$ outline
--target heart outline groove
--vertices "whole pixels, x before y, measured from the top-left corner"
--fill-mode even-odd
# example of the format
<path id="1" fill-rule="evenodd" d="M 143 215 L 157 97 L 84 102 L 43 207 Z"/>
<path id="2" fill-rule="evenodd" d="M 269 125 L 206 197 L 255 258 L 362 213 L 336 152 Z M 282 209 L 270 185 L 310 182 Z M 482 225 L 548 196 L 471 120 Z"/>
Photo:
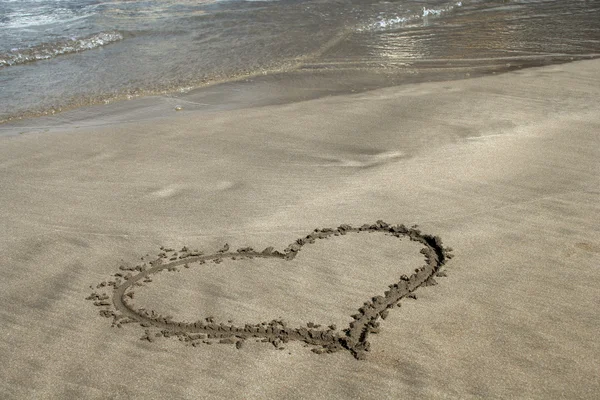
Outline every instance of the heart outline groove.
<path id="1" fill-rule="evenodd" d="M 112 296 L 94 291 L 85 299 L 93 301 L 94 305 L 100 307 L 100 315 L 113 319 L 112 326 L 120 327 L 127 323 L 138 323 L 147 330 L 141 339 L 153 342 L 157 336 L 176 337 L 195 346 L 201 343 L 211 344 L 217 339 L 219 343 L 234 344 L 240 349 L 246 340 L 253 338 L 272 343 L 277 348 L 291 340 L 300 341 L 313 346 L 312 351 L 318 354 L 347 350 L 357 359 L 364 359 L 370 348 L 369 335 L 379 331 L 379 319 L 386 319 L 390 309 L 399 304 L 400 300 L 406 297 L 414 296 L 413 292 L 422 286 L 436 285 L 434 276 L 447 276 L 441 269 L 452 256 L 450 247 L 444 247 L 439 237 L 422 233 L 416 226 L 408 228 L 402 224 L 393 226 L 380 220 L 373 224 L 365 224 L 357 228 L 344 224 L 335 229 L 331 228 L 316 229 L 307 236 L 297 239 L 282 252 L 276 251 L 270 246 L 259 253 L 250 247 L 241 248 L 234 252 L 229 250 L 228 245 L 214 254 L 205 255 L 198 251 L 191 251 L 185 247 L 179 252 L 162 247 L 157 259 L 134 267 L 120 265 L 121 272 L 114 273 L 114 280 L 97 284 L 96 289 L 112 287 Z M 339 330 L 333 325 L 321 330 L 321 325 L 308 323 L 307 327 L 291 328 L 282 320 L 239 326 L 215 322 L 213 316 L 192 323 L 173 321 L 171 317 L 165 317 L 152 310 L 136 308 L 132 302 L 135 287 L 151 282 L 150 276 L 163 270 L 173 271 L 182 265 L 188 269 L 192 263 L 204 264 L 208 261 L 219 263 L 225 258 L 234 259 L 246 257 L 275 258 L 286 260 L 294 259 L 303 246 L 328 237 L 362 232 L 381 232 L 400 238 L 405 237 L 423 245 L 421 251 L 426 263 L 409 276 L 402 275 L 399 281 L 389 285 L 383 296 L 374 296 L 360 307 L 347 328 Z M 153 335 L 151 328 L 159 329 Z"/>

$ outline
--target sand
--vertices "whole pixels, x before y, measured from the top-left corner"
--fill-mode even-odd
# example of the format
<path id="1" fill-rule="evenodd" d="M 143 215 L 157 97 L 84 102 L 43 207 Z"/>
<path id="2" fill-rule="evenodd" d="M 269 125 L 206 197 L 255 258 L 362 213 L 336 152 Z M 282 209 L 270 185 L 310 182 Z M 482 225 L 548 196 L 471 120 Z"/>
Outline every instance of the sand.
<path id="1" fill-rule="evenodd" d="M 583 61 L 466 80 L 418 84 L 281 105 L 207 112 L 169 107 L 149 120 L 106 119 L 53 125 L 49 132 L 4 125 L 0 148 L 1 273 L 0 394 L 2 398 L 494 398 L 596 398 L 600 392 L 597 362 L 600 358 L 598 307 L 600 303 L 600 61 Z M 204 252 L 185 267 L 185 258 L 169 272 L 167 267 L 137 289 L 132 302 L 145 301 L 159 312 L 196 315 L 204 330 L 213 323 L 239 327 L 266 322 L 271 334 L 190 339 L 178 334 L 155 336 L 167 327 L 140 326 L 138 321 L 122 324 L 98 315 L 120 307 L 112 286 L 96 286 L 115 279 L 115 273 L 141 273 L 134 267 L 156 259 L 166 246 L 176 250 L 179 258 L 183 246 Z M 440 253 L 427 261 L 406 237 L 399 240 L 389 231 L 336 233 L 294 251 L 287 246 L 317 229 L 378 222 L 417 227 L 426 235 L 436 235 L 453 251 L 434 287 L 422 284 L 439 268 Z M 357 354 L 355 345 L 329 341 L 354 320 L 350 310 L 377 308 L 368 320 L 370 347 Z M 324 343 L 272 334 L 287 327 L 332 332 Z M 408 294 L 393 291 L 427 265 L 431 267 Z M 282 254 L 268 258 L 258 256 L 268 246 Z"/>

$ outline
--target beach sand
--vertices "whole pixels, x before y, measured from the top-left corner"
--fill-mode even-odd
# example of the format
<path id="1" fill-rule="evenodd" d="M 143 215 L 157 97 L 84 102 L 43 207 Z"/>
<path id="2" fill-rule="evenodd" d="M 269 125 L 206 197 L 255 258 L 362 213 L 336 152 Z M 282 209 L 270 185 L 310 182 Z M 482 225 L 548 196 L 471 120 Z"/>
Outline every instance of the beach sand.
<path id="1" fill-rule="evenodd" d="M 197 108 L 175 112 L 169 102 L 155 118 L 116 123 L 114 118 L 54 125 L 47 133 L 20 124 L 4 127 L 0 148 L 0 212 L 3 218 L 0 233 L 0 338 L 0 398 L 174 398 L 590 398 L 599 397 L 600 315 L 600 59 L 524 70 L 468 80 L 415 84 L 281 105 L 205 112 Z M 210 255 L 228 243 L 233 250 L 249 245 L 259 250 L 272 245 L 278 251 L 317 228 L 372 223 L 380 219 L 392 224 L 418 225 L 424 233 L 439 235 L 454 253 L 437 285 L 418 288 L 416 299 L 404 299 L 380 325 L 380 333 L 370 336 L 371 349 L 361 361 L 348 352 L 317 355 L 298 341 L 286 342 L 284 351 L 249 339 L 242 349 L 222 344 L 191 346 L 174 339 L 140 340 L 145 329 L 134 323 L 116 328 L 86 298 L 99 282 L 109 279 L 123 264 L 134 265 L 146 254 L 156 258 L 160 246 L 198 248 Z M 138 303 L 183 319 L 214 317 L 244 325 L 281 317 L 295 326 L 310 322 L 342 326 L 360 306 L 424 263 L 417 244 L 376 233 L 361 233 L 324 239 L 302 249 L 292 261 L 259 258 L 211 263 L 159 274 L 135 296 Z"/>

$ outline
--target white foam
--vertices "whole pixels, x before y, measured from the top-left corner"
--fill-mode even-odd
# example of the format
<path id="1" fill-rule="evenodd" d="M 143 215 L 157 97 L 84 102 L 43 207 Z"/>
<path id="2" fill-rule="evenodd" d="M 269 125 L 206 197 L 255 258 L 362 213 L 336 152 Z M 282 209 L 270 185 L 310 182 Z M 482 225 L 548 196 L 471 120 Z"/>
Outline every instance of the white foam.
<path id="1" fill-rule="evenodd" d="M 451 3 L 438 8 L 429 8 L 423 7 L 422 12 L 418 14 L 414 13 L 412 14 L 407 12 L 405 15 L 398 15 L 390 17 L 380 17 L 375 21 L 357 29 L 357 31 L 374 31 L 395 29 L 405 24 L 426 19 L 430 16 L 439 16 L 463 5 L 461 0 L 460 2 Z"/>
<path id="2" fill-rule="evenodd" d="M 434 16 L 438 16 L 444 13 L 448 12 L 452 10 L 456 7 L 460 7 L 462 6 L 462 2 L 460 1 L 455 3 L 447 5 L 448 6 L 438 8 L 430 9 L 425 8 L 427 7 L 423 7 L 422 17 L 427 17 L 431 15 Z"/>
<path id="3" fill-rule="evenodd" d="M 16 65 L 40 60 L 49 59 L 60 55 L 74 53 L 97 48 L 123 39 L 122 33 L 117 32 L 102 32 L 81 39 L 73 38 L 64 41 L 53 43 L 46 43 L 32 48 L 20 49 L 12 49 L 8 54 L 0 54 L 0 67 Z"/>

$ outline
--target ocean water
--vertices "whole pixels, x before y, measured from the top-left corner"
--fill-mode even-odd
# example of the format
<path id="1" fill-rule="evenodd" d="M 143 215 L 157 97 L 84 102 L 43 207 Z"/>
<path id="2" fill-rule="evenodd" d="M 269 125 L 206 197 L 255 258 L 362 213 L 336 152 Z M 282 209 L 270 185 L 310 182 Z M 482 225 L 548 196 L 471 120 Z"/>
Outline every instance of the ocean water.
<path id="1" fill-rule="evenodd" d="M 314 74 L 335 80 L 348 74 L 385 77 L 378 80 L 378 85 L 430 80 L 440 76 L 463 77 L 531 66 L 597 57 L 600 53 L 600 0 L 386 0 L 27 0 L 0 0 L 0 121 L 58 112 L 83 105 L 119 101 L 157 93 L 180 94 L 213 83 L 272 74 Z"/>

